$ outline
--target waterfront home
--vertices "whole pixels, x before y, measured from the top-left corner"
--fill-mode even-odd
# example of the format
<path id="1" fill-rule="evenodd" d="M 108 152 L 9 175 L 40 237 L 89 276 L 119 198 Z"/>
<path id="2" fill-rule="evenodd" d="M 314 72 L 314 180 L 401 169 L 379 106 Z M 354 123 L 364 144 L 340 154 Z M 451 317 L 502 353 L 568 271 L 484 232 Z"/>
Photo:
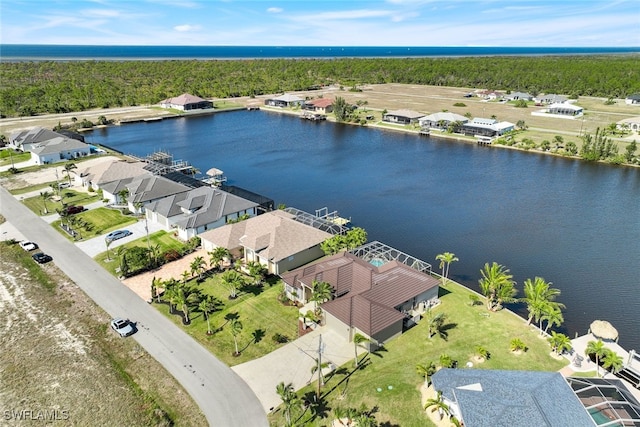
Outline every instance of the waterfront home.
<path id="1" fill-rule="evenodd" d="M 71 171 L 76 175 L 74 179 L 76 184 L 87 188 L 100 189 L 102 185 L 107 183 L 135 177 L 146 176 L 152 176 L 151 172 L 145 168 L 149 165 L 144 162 L 115 159 L 106 159 L 104 161 L 89 167 L 79 168 L 75 171 Z"/>
<path id="2" fill-rule="evenodd" d="M 145 174 L 136 177 L 120 179 L 100 185 L 103 192 L 103 198 L 106 199 L 108 204 L 127 205 L 127 209 L 134 213 L 143 211 L 137 206 L 142 205 L 176 194 L 189 191 L 190 187 L 159 176 Z"/>
<path id="3" fill-rule="evenodd" d="M 500 136 L 510 131 L 514 130 L 515 126 L 514 124 L 507 121 L 499 122 L 495 119 L 479 118 L 475 118 L 460 126 L 459 132 L 466 135 L 475 136 L 488 137 L 492 138 Z"/>
<path id="4" fill-rule="evenodd" d="M 143 205 L 147 219 L 161 225 L 167 230 L 174 230 L 179 238 L 186 240 L 199 234 L 225 225 L 228 221 L 235 220 L 245 216 L 251 217 L 257 215 L 257 204 L 214 187 L 202 186 L 151 201 Z"/>
<path id="5" fill-rule="evenodd" d="M 280 274 L 288 270 L 295 269 L 325 255 L 319 245 L 333 235 L 296 220 L 296 216 L 283 210 L 275 210 L 235 223 L 225 225 L 216 229 L 205 232 L 200 235 L 203 247 L 208 251 L 212 251 L 219 246 L 228 249 L 234 256 L 243 258 L 244 262 L 257 261 L 262 265 L 272 274 Z"/>
<path id="6" fill-rule="evenodd" d="M 30 151 L 33 146 L 43 144 L 50 140 L 65 136 L 51 130 L 40 127 L 35 127 L 30 129 L 17 131 L 10 135 L 8 143 L 8 147 L 21 151 L 26 152 Z"/>
<path id="7" fill-rule="evenodd" d="M 321 98 L 304 102 L 303 109 L 314 112 L 320 114 L 327 114 L 333 112 L 333 99 L 325 98 Z"/>
<path id="8" fill-rule="evenodd" d="M 630 94 L 632 95 L 628 95 L 625 99 L 625 103 L 629 105 L 640 105 L 640 94 Z"/>
<path id="9" fill-rule="evenodd" d="M 448 129 L 450 125 L 454 125 L 457 127 L 460 125 L 467 123 L 469 119 L 461 115 L 449 112 L 440 112 L 432 114 L 420 118 L 418 121 L 422 129 L 435 129 L 444 131 Z"/>
<path id="10" fill-rule="evenodd" d="M 534 101 L 539 104 L 545 104 L 543 105 L 554 104 L 560 104 L 564 103 L 568 101 L 568 99 L 566 96 L 554 94 L 547 94 L 543 95 L 540 95 L 534 98 Z"/>
<path id="11" fill-rule="evenodd" d="M 305 101 L 301 98 L 295 95 L 287 94 L 283 94 L 283 95 L 273 98 L 266 99 L 264 103 L 267 106 L 286 108 L 287 107 L 301 107 Z"/>
<path id="12" fill-rule="evenodd" d="M 174 109 L 185 111 L 200 109 L 208 109 L 213 108 L 213 102 L 204 99 L 197 96 L 185 93 L 180 96 L 166 99 L 160 102 L 160 106 L 163 108 Z"/>
<path id="13" fill-rule="evenodd" d="M 514 92 L 510 94 L 506 94 L 505 99 L 508 101 L 523 100 L 527 101 L 531 101 L 534 97 L 532 95 L 528 93 L 518 92 Z"/>
<path id="14" fill-rule="evenodd" d="M 382 120 L 386 122 L 402 124 L 409 124 L 418 123 L 419 119 L 426 115 L 412 110 L 402 109 L 398 110 L 390 111 L 383 115 Z"/>
<path id="15" fill-rule="evenodd" d="M 30 147 L 31 157 L 35 164 L 39 165 L 50 164 L 72 160 L 88 156 L 92 153 L 89 145 L 75 139 L 60 136 L 38 144 L 32 144 Z"/>
<path id="16" fill-rule="evenodd" d="M 345 339 L 351 341 L 356 334 L 365 335 L 370 341 L 370 348 L 375 348 L 395 337 L 419 320 L 420 313 L 437 301 L 439 285 L 439 281 L 429 274 L 431 266 L 378 242 L 372 242 L 350 252 L 342 252 L 281 275 L 286 295 L 291 299 L 304 305 L 312 299 L 314 282 L 326 282 L 332 287 L 332 299 L 320 306 L 324 314 L 326 325 Z M 387 257 L 395 252 L 398 256 Z M 365 248 L 376 248 L 371 250 Z"/>
<path id="17" fill-rule="evenodd" d="M 444 402 L 448 407 L 451 415 L 455 417 L 467 427 L 488 427 L 499 426 L 522 427 L 556 425 L 566 427 L 578 427 L 595 426 L 594 421 L 565 379 L 559 372 L 542 372 L 443 368 L 431 376 L 433 390 L 439 391 Z"/>

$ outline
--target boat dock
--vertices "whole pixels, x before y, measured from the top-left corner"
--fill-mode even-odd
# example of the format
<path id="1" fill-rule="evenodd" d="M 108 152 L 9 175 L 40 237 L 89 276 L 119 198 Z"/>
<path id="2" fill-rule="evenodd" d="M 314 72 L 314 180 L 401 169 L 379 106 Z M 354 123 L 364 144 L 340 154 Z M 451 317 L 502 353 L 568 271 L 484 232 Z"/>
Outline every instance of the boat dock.
<path id="1" fill-rule="evenodd" d="M 313 121 L 323 121 L 327 119 L 326 115 L 304 111 L 300 116 L 303 119 Z"/>

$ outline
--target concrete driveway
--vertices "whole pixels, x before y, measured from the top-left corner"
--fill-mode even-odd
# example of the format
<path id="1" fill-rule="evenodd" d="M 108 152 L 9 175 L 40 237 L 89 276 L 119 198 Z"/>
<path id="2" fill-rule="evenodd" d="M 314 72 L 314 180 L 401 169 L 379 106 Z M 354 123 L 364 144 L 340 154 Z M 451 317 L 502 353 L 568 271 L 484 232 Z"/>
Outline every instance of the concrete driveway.
<path id="1" fill-rule="evenodd" d="M 319 327 L 313 331 L 260 358 L 232 367 L 235 372 L 246 381 L 256 394 L 266 412 L 269 412 L 280 404 L 281 400 L 276 391 L 277 384 L 281 382 L 292 383 L 295 390 L 299 390 L 313 380 L 317 381 L 317 374 L 312 377 L 311 372 L 312 367 L 317 364 L 320 336 L 322 336 L 322 361 L 338 367 L 348 362 L 353 363 L 354 355 L 354 345 L 326 327 Z M 323 372 L 327 373 L 332 368 L 327 368 Z"/>
<path id="2" fill-rule="evenodd" d="M 103 269 L 90 257 L 39 218 L 5 189 L 0 187 L 0 212 L 12 226 L 3 227 L 3 237 L 8 238 L 16 235 L 37 242 L 42 250 L 52 256 L 56 266 L 105 311 L 112 317 L 125 316 L 137 323 L 138 331 L 132 338 L 173 375 L 200 407 L 211 426 L 268 426 L 266 415 L 254 393 L 241 378 L 177 326 Z"/>

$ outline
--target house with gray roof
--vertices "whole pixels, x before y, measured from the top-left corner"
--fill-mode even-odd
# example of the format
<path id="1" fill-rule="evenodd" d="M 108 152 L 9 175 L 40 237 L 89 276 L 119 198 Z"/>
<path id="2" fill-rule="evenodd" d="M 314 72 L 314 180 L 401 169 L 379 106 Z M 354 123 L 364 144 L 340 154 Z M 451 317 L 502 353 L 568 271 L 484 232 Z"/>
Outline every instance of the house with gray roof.
<path id="1" fill-rule="evenodd" d="M 565 103 L 556 103 L 546 106 L 544 109 L 532 112 L 531 114 L 537 116 L 550 116 L 558 118 L 573 119 L 583 116 L 584 110 L 582 107 L 567 102 Z"/>
<path id="2" fill-rule="evenodd" d="M 389 123 L 408 124 L 418 123 L 419 119 L 426 115 L 412 110 L 402 109 L 399 110 L 388 111 L 385 115 L 384 113 L 382 120 Z"/>
<path id="3" fill-rule="evenodd" d="M 441 392 L 444 403 L 449 406 L 451 414 L 468 427 L 581 427 L 596 426 L 596 424 L 563 376 L 558 372 L 508 371 L 500 370 L 456 369 L 442 368 L 431 377 L 434 390 Z"/>
<path id="4" fill-rule="evenodd" d="M 640 93 L 638 94 L 634 94 L 628 95 L 625 99 L 625 104 L 630 105 L 640 105 Z"/>
<path id="5" fill-rule="evenodd" d="M 461 126 L 459 132 L 467 135 L 494 138 L 500 136 L 510 131 L 514 130 L 515 126 L 514 124 L 506 121 L 500 122 L 494 119 L 480 118 L 474 118 L 474 119 L 466 123 Z"/>
<path id="6" fill-rule="evenodd" d="M 420 127 L 424 129 L 428 129 L 447 130 L 451 124 L 464 124 L 468 122 L 468 118 L 461 115 L 449 112 L 439 112 L 422 117 L 418 120 Z"/>
<path id="7" fill-rule="evenodd" d="M 125 202 L 120 194 L 126 191 L 126 201 L 128 209 L 132 212 L 139 212 L 141 209 L 136 208 L 139 204 L 143 206 L 151 202 L 176 194 L 182 193 L 190 190 L 190 187 L 175 182 L 160 176 L 143 174 L 139 176 L 121 179 L 105 183 L 100 186 L 103 191 L 103 197 L 108 200 L 108 204 L 121 204 Z"/>
<path id="8" fill-rule="evenodd" d="M 296 216 L 283 210 L 274 210 L 236 223 L 230 224 L 205 232 L 200 235 L 203 247 L 209 252 L 220 246 L 227 249 L 237 256 L 242 256 L 245 262 L 255 261 L 261 264 L 272 274 L 280 274 L 299 267 L 324 256 L 324 252 L 320 249 L 320 244 L 332 236 L 331 234 L 296 220 Z"/>
<path id="9" fill-rule="evenodd" d="M 31 150 L 32 146 L 43 144 L 50 140 L 65 136 L 51 130 L 40 127 L 34 127 L 34 128 L 13 132 L 10 136 L 8 146 L 20 151 L 27 152 Z"/>
<path id="10" fill-rule="evenodd" d="M 166 99 L 160 102 L 160 106 L 163 108 L 175 109 L 183 111 L 187 111 L 199 109 L 210 109 L 214 107 L 213 102 L 191 94 L 185 93 L 180 96 Z"/>
<path id="11" fill-rule="evenodd" d="M 507 101 L 523 100 L 527 101 L 531 101 L 533 99 L 532 95 L 528 93 L 518 92 L 513 92 L 504 96 Z"/>
<path id="12" fill-rule="evenodd" d="M 145 213 L 148 219 L 160 224 L 167 230 L 176 230 L 181 239 L 186 240 L 205 232 L 225 225 L 229 220 L 236 220 L 243 216 L 256 216 L 258 204 L 226 192 L 214 187 L 203 186 L 182 192 L 178 192 L 145 204 Z"/>
<path id="13" fill-rule="evenodd" d="M 325 317 L 326 325 L 349 341 L 358 333 L 370 339 L 372 347 L 376 347 L 401 334 L 416 318 L 416 312 L 429 305 L 438 298 L 439 280 L 426 272 L 420 271 L 396 259 L 383 262 L 379 257 L 368 261 L 350 252 L 342 252 L 281 275 L 284 283 L 286 294 L 293 300 L 303 303 L 310 301 L 314 281 L 330 283 L 333 291 L 333 298 L 321 305 Z"/>
<path id="14" fill-rule="evenodd" d="M 83 142 L 62 136 L 59 136 L 43 142 L 34 144 L 30 144 L 31 159 L 38 165 L 50 164 L 77 159 L 91 155 L 90 146 Z"/>
<path id="15" fill-rule="evenodd" d="M 273 98 L 266 99 L 264 103 L 267 106 L 286 108 L 287 107 L 300 107 L 304 104 L 305 100 L 295 95 L 289 94 L 283 94 L 283 95 Z"/>
<path id="16" fill-rule="evenodd" d="M 540 95 L 534 98 L 535 103 L 545 104 L 545 105 L 558 103 L 559 104 L 564 103 L 568 101 L 568 99 L 566 96 L 555 94 L 547 94 L 543 95 Z"/>

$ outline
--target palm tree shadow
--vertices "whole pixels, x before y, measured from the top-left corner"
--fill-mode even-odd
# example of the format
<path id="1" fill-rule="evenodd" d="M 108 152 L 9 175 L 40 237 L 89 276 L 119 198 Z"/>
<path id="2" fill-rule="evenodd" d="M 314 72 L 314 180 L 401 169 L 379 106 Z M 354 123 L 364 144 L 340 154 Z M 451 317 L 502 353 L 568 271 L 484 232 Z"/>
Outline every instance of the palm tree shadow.
<path id="1" fill-rule="evenodd" d="M 449 331 L 449 330 L 453 329 L 457 327 L 457 323 L 449 323 L 442 325 L 442 326 L 437 333 L 444 341 L 448 341 Z"/>
<path id="2" fill-rule="evenodd" d="M 324 398 L 326 394 L 321 396 L 320 398 L 317 397 L 314 391 L 309 391 L 303 395 L 302 399 L 304 403 L 305 410 L 298 419 L 300 420 L 308 410 L 310 412 L 311 418 L 307 421 L 313 421 L 317 419 L 324 419 L 328 418 L 328 413 L 331 409 Z"/>
<path id="3" fill-rule="evenodd" d="M 383 353 L 389 352 L 388 351 L 385 347 L 381 346 L 382 347 L 379 347 L 375 350 L 369 352 L 369 354 L 373 355 L 377 357 L 382 358 L 384 357 Z"/>
<path id="4" fill-rule="evenodd" d="M 245 351 L 251 344 L 256 344 L 260 342 L 265 336 L 267 332 L 263 329 L 257 329 L 252 332 L 253 340 L 249 341 L 240 351 L 241 353 Z"/>

